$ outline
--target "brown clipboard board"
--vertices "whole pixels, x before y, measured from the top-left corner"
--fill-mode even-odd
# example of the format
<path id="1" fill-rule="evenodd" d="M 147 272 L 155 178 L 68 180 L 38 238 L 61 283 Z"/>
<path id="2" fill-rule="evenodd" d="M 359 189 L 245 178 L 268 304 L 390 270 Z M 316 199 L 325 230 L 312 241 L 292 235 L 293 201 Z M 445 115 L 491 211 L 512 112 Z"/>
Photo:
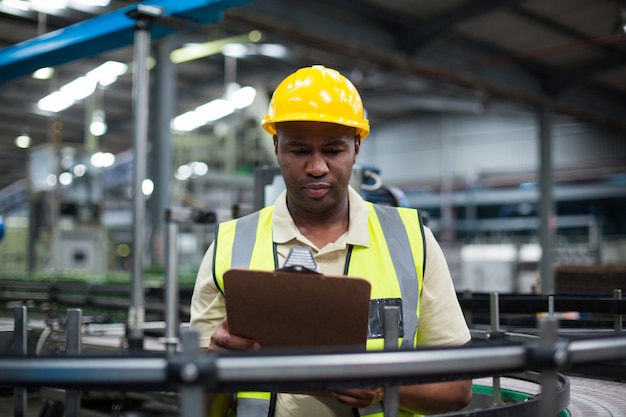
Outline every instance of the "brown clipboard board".
<path id="1" fill-rule="evenodd" d="M 345 347 L 364 348 L 367 339 L 369 315 L 371 284 L 364 279 L 339 276 L 327 276 L 313 273 L 286 271 L 257 271 L 241 269 L 231 269 L 224 274 L 224 291 L 229 329 L 231 333 L 258 341 L 263 348 Z"/>

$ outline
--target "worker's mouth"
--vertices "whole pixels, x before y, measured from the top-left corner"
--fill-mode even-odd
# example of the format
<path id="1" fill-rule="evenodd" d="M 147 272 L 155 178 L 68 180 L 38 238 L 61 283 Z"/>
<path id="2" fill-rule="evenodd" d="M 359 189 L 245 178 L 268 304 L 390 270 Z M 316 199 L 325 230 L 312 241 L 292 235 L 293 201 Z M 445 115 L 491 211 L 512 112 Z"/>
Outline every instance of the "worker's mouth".
<path id="1" fill-rule="evenodd" d="M 328 191 L 330 187 L 327 185 L 319 185 L 315 184 L 317 185 L 310 185 L 305 187 L 305 191 L 310 197 L 315 198 L 319 198 L 325 195 Z"/>

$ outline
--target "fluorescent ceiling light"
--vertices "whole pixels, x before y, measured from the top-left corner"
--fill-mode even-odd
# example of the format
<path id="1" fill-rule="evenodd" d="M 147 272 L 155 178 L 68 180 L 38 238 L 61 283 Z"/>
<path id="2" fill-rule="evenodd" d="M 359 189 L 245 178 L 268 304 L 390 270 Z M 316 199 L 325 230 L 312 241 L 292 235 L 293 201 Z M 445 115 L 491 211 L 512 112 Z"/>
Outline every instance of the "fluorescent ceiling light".
<path id="1" fill-rule="evenodd" d="M 222 49 L 222 54 L 229 57 L 240 58 L 248 55 L 248 49 L 246 45 L 239 43 L 230 43 L 225 45 Z"/>
<path id="2" fill-rule="evenodd" d="M 235 112 L 235 110 L 242 109 L 252 104 L 256 95 L 256 89 L 250 86 L 236 89 L 234 92 L 227 91 L 226 95 L 227 99 L 216 99 L 200 106 L 193 110 L 182 114 L 172 119 L 170 126 L 174 131 L 181 132 L 188 132 L 196 129 L 204 125 L 227 116 Z M 237 84 L 231 84 L 230 87 Z"/>
<path id="3" fill-rule="evenodd" d="M 224 46 L 222 51 L 223 55 L 236 58 L 241 58 L 250 55 L 261 55 L 273 58 L 283 58 L 287 56 L 288 50 L 284 45 L 278 44 L 254 44 L 254 45 L 239 43 L 231 43 Z"/>
<path id="4" fill-rule="evenodd" d="M 174 118 L 171 123 L 171 128 L 176 131 L 183 132 L 191 131 L 211 122 L 219 119 L 231 114 L 235 111 L 235 107 L 232 102 L 222 99 L 217 99 L 200 106 L 192 111 L 187 112 Z"/>
<path id="5" fill-rule="evenodd" d="M 124 63 L 115 61 L 108 61 L 88 72 L 85 76 L 88 78 L 93 80 L 103 86 L 109 85 L 116 81 L 118 77 L 125 74 L 128 69 L 128 65 Z"/>
<path id="6" fill-rule="evenodd" d="M 170 58 L 173 63 L 178 64 L 194 60 L 221 53 L 226 45 L 233 44 L 242 44 L 252 42 L 258 42 L 261 38 L 261 33 L 258 31 L 251 31 L 250 33 L 217 40 L 210 41 L 202 43 L 197 43 L 189 44 L 181 48 L 175 50 L 170 54 Z"/>
<path id="7" fill-rule="evenodd" d="M 69 0 L 31 0 L 31 8 L 35 10 L 43 12 L 50 11 L 59 10 L 67 8 L 69 4 Z"/>
<path id="8" fill-rule="evenodd" d="M 78 164 L 74 166 L 72 170 L 73 173 L 76 177 L 80 177 L 84 176 L 87 170 L 87 166 L 84 164 Z"/>
<path id="9" fill-rule="evenodd" d="M 31 76 L 35 79 L 46 80 L 51 78 L 54 73 L 54 68 L 48 67 L 44 67 L 35 71 Z"/>
<path id="10" fill-rule="evenodd" d="M 279 44 L 262 44 L 258 46 L 258 53 L 262 55 L 274 58 L 282 58 L 286 57 L 288 52 L 287 48 L 283 45 Z"/>
<path id="11" fill-rule="evenodd" d="M 254 100 L 256 96 L 256 88 L 249 86 L 247 86 L 233 92 L 230 96 L 229 99 L 233 104 L 236 109 L 242 109 L 251 105 Z"/>
<path id="12" fill-rule="evenodd" d="M 90 162 L 92 166 L 97 167 L 108 167 L 114 164 L 116 159 L 115 155 L 109 152 L 95 152 L 90 158 Z"/>
<path id="13" fill-rule="evenodd" d="M 71 0 L 71 5 L 94 7 L 105 7 L 109 5 L 110 4 L 110 0 Z"/>
<path id="14" fill-rule="evenodd" d="M 20 0 L 2 0 L 0 3 L 8 7 L 11 7 L 18 10 L 27 11 L 31 9 L 31 7 L 28 1 Z"/>
<path id="15" fill-rule="evenodd" d="M 58 179 L 60 184 L 63 185 L 68 185 L 72 183 L 73 179 L 72 174 L 71 174 L 68 172 L 64 172 L 60 174 Z"/>
<path id="16" fill-rule="evenodd" d="M 20 134 L 22 135 L 17 136 L 15 140 L 15 143 L 18 148 L 25 149 L 29 148 L 31 143 L 31 139 L 29 135 L 25 134 Z"/>
<path id="17" fill-rule="evenodd" d="M 107 129 L 107 125 L 105 121 L 105 115 L 104 110 L 98 109 L 93 112 L 92 120 L 90 126 L 90 133 L 95 136 L 98 137 L 102 136 L 106 133 Z"/>
<path id="18" fill-rule="evenodd" d="M 57 112 L 64 110 L 69 107 L 74 103 L 74 99 L 68 95 L 64 94 L 59 91 L 56 91 L 45 97 L 39 100 L 37 104 L 39 108 L 44 111 Z"/>
<path id="19" fill-rule="evenodd" d="M 223 99 L 217 99 L 196 108 L 196 111 L 206 123 L 214 121 L 224 117 L 231 114 L 235 111 L 235 106 L 231 101 Z"/>
<path id="20" fill-rule="evenodd" d="M 148 196 L 152 194 L 154 190 L 154 184 L 152 180 L 148 179 L 144 179 L 142 182 L 142 192 L 144 196 Z"/>
<path id="21" fill-rule="evenodd" d="M 75 101 L 81 100 L 91 95 L 95 90 L 97 83 L 96 81 L 83 76 L 76 79 L 60 88 L 60 92 L 67 94 Z"/>
<path id="22" fill-rule="evenodd" d="M 24 0 L 0 0 L 0 5 L 23 11 L 28 11 L 33 10 L 46 13 L 49 12 L 55 12 L 63 9 L 70 8 L 81 10 L 85 10 L 86 8 L 105 7 L 110 4 L 110 0 L 32 0 L 28 1 Z"/>
<path id="23" fill-rule="evenodd" d="M 128 69 L 128 65 L 124 63 L 113 61 L 108 61 L 88 72 L 85 76 L 80 77 L 63 86 L 57 91 L 39 100 L 38 106 L 41 110 L 55 112 L 63 111 L 75 102 L 83 99 L 92 94 L 95 90 L 98 84 L 105 86 L 110 84 L 116 80 L 121 75 L 125 74 Z"/>
<path id="24" fill-rule="evenodd" d="M 183 166 L 179 166 L 175 174 L 175 178 L 179 180 L 186 180 L 190 178 L 193 173 L 193 172 L 192 168 L 188 165 L 181 165 Z"/>

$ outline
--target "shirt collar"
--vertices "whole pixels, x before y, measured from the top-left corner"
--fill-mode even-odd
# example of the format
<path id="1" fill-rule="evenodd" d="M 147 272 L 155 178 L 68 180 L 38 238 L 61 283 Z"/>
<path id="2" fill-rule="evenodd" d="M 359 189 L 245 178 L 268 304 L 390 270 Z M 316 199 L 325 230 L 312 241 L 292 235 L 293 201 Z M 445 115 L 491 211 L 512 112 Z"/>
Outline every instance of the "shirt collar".
<path id="1" fill-rule="evenodd" d="M 369 210 L 359 193 L 350 186 L 348 188 L 349 212 L 349 224 L 347 233 L 344 236 L 346 244 L 369 247 L 369 239 L 368 220 Z M 301 235 L 294 222 L 288 210 L 286 200 L 286 190 L 283 190 L 275 202 L 272 221 L 273 241 L 279 244 L 286 243 L 297 238 Z"/>

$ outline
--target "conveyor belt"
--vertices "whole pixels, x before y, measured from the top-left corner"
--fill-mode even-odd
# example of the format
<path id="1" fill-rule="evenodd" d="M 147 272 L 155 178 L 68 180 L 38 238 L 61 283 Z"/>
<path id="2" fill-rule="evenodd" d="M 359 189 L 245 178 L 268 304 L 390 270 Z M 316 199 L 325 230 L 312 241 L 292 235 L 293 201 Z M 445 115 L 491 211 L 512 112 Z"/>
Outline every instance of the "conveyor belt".
<path id="1" fill-rule="evenodd" d="M 570 403 L 568 409 L 573 417 L 622 417 L 626 416 L 626 383 L 622 383 L 610 381 L 598 380 L 576 377 L 569 377 L 571 383 L 570 390 Z"/>
<path id="2" fill-rule="evenodd" d="M 570 376 L 568 376 L 570 383 L 570 403 L 567 409 L 573 417 L 626 417 L 626 383 Z M 518 392 L 533 394 L 540 394 L 541 388 L 536 384 L 529 382 L 512 378 L 501 378 L 500 384 L 502 388 Z M 492 386 L 492 378 L 481 378 L 474 380 L 474 384 L 488 386 Z"/>

